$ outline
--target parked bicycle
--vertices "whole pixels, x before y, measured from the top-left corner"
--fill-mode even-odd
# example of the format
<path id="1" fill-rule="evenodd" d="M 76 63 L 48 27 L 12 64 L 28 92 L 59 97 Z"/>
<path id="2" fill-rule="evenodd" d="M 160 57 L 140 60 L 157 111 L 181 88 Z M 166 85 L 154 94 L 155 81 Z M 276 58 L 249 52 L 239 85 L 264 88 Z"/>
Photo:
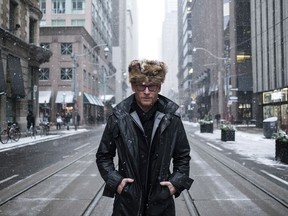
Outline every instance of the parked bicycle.
<path id="1" fill-rule="evenodd" d="M 41 121 L 39 125 L 40 127 L 40 136 L 47 136 L 49 134 L 50 128 L 50 123 L 46 121 L 42 121 L 42 123 Z"/>
<path id="2" fill-rule="evenodd" d="M 8 143 L 9 140 L 13 140 L 17 142 L 20 138 L 21 137 L 21 133 L 20 129 L 17 125 L 16 123 L 8 122 L 7 125 L 8 126 L 1 131 L 0 139 L 1 143 L 5 144 Z"/>

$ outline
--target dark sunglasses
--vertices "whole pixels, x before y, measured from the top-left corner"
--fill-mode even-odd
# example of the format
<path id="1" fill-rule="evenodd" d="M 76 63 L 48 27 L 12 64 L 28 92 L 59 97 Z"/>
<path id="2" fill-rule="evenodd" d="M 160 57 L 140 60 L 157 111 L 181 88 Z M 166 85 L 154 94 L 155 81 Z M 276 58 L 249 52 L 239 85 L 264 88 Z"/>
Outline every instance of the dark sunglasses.
<path id="1" fill-rule="evenodd" d="M 155 85 L 148 85 L 150 86 L 142 85 L 136 85 L 136 89 L 139 91 L 145 91 L 147 87 L 149 91 L 152 92 L 156 92 L 159 88 L 159 86 Z"/>

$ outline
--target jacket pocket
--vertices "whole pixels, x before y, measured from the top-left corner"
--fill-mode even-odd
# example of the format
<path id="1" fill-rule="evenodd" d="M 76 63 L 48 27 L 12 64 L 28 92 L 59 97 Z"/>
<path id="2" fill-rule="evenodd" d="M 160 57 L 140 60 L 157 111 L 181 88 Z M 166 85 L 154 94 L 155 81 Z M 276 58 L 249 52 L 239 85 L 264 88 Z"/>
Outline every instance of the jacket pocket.
<path id="1" fill-rule="evenodd" d="M 166 202 L 167 199 L 171 197 L 170 191 L 168 187 L 166 186 L 161 186 L 159 182 L 159 186 L 156 186 L 154 190 L 152 192 L 150 196 L 150 199 L 151 203 L 156 202 Z"/>
<path id="2" fill-rule="evenodd" d="M 136 213 L 134 213 L 138 211 L 140 205 L 139 204 L 140 194 L 141 194 L 139 189 L 138 191 L 136 184 L 134 183 L 127 183 L 120 194 L 117 193 L 115 200 L 114 210 L 119 213 L 120 212 L 124 212 L 126 213 L 122 215 L 136 215 Z"/>

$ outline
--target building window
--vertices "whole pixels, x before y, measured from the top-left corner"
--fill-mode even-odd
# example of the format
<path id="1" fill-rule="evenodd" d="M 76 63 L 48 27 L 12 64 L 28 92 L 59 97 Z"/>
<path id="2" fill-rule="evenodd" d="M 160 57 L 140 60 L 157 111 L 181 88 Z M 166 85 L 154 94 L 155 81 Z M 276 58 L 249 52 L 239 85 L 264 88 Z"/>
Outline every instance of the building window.
<path id="1" fill-rule="evenodd" d="M 46 0 L 40 0 L 40 9 L 43 14 L 46 14 Z"/>
<path id="2" fill-rule="evenodd" d="M 10 2 L 9 19 L 9 31 L 14 32 L 15 32 L 16 29 L 17 31 L 17 26 L 20 26 L 18 22 L 18 4 L 15 2 L 11 0 Z"/>
<path id="3" fill-rule="evenodd" d="M 64 55 L 71 55 L 72 53 L 72 43 L 61 43 L 61 54 Z"/>
<path id="4" fill-rule="evenodd" d="M 84 0 L 73 0 L 72 3 L 72 9 L 75 10 L 82 10 L 80 11 L 84 10 Z"/>
<path id="5" fill-rule="evenodd" d="M 39 80 L 49 80 L 49 68 L 41 68 L 40 70 L 39 68 L 39 73 L 38 74 Z"/>
<path id="6" fill-rule="evenodd" d="M 45 49 L 48 50 L 50 50 L 50 43 L 40 43 L 40 46 Z"/>
<path id="7" fill-rule="evenodd" d="M 46 20 L 40 20 L 40 27 L 42 27 L 46 26 Z"/>
<path id="8" fill-rule="evenodd" d="M 84 26 L 85 24 L 85 19 L 74 19 L 72 20 L 71 21 L 71 25 L 74 26 Z"/>
<path id="9" fill-rule="evenodd" d="M 72 80 L 73 76 L 73 73 L 72 68 L 61 68 L 61 80 Z"/>
<path id="10" fill-rule="evenodd" d="M 54 14 L 58 14 L 65 13 L 65 0 L 53 0 L 52 5 L 53 3 L 53 12 Z"/>
<path id="11" fill-rule="evenodd" d="M 37 20 L 30 18 L 29 21 L 29 43 L 35 43 L 36 37 L 37 37 L 36 33 L 37 25 Z"/>
<path id="12" fill-rule="evenodd" d="M 52 26 L 65 26 L 66 25 L 66 21 L 63 19 L 64 20 L 61 19 L 57 20 L 59 19 L 55 20 L 52 20 Z"/>

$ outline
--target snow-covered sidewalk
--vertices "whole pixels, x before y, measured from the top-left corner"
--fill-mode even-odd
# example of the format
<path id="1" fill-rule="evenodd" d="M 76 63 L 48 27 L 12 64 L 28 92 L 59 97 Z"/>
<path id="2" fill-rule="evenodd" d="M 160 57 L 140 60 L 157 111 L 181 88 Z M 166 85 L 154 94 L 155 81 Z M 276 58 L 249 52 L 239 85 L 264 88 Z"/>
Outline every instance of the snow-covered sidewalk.
<path id="1" fill-rule="evenodd" d="M 240 131 L 236 129 L 235 134 L 235 141 L 221 141 L 221 129 L 214 129 L 213 133 L 200 133 L 200 129 L 195 132 L 195 135 L 203 137 L 207 140 L 216 141 L 216 147 L 218 147 L 232 150 L 236 153 L 257 162 L 257 163 L 272 166 L 277 166 L 279 167 L 283 166 L 287 167 L 287 165 L 279 162 L 275 160 L 275 139 L 267 139 L 263 134 L 255 133 L 251 133 L 243 131 Z M 200 125 L 197 123 L 184 122 L 184 124 L 188 124 L 197 127 Z M 249 130 L 249 128 L 246 129 Z"/>
<path id="2" fill-rule="evenodd" d="M 70 129 L 71 130 L 66 130 L 52 131 L 49 135 L 45 136 L 43 136 L 37 135 L 36 138 L 32 137 L 25 137 L 25 135 L 23 133 L 19 141 L 16 142 L 12 140 L 9 140 L 8 143 L 4 144 L 3 145 L 0 141 L 0 152 L 10 150 L 16 148 L 18 148 L 22 146 L 33 145 L 37 144 L 37 143 L 49 140 L 54 140 L 59 138 L 62 137 L 68 136 L 72 134 L 81 133 L 87 131 L 87 129 L 81 129 L 79 128 L 78 130 Z"/>

